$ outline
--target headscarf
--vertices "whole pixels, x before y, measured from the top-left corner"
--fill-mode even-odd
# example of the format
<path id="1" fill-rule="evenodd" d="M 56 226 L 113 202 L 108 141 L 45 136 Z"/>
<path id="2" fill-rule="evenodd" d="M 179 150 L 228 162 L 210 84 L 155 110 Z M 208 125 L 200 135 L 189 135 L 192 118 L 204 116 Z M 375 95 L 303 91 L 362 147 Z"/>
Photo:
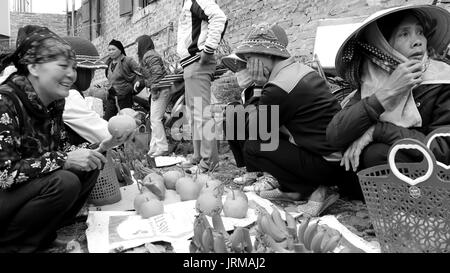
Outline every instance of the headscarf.
<path id="1" fill-rule="evenodd" d="M 367 27 L 364 34 L 365 42 L 358 42 L 365 58 L 362 64 L 361 71 L 361 98 L 369 97 L 378 89 L 382 87 L 398 64 L 408 61 L 408 58 L 404 56 L 390 45 L 380 30 L 376 22 L 374 22 Z M 384 112 L 380 117 L 380 120 L 389 122 L 405 128 L 416 127 L 422 126 L 422 118 L 417 108 L 411 89 L 405 96 L 398 100 L 395 108 Z M 450 83 L 450 67 L 442 62 L 437 61 L 430 59 L 426 53 L 422 61 L 423 72 L 422 77 L 423 81 L 421 85 L 429 84 Z"/>
<path id="2" fill-rule="evenodd" d="M 27 71 L 26 66 L 29 64 L 35 64 L 44 63 L 56 60 L 58 57 L 62 56 L 70 60 L 75 60 L 75 54 L 69 44 L 62 39 L 56 34 L 47 28 L 34 25 L 28 25 L 19 29 L 16 45 L 16 49 L 13 53 L 5 54 L 0 57 L 0 72 L 4 70 L 6 67 L 12 63 L 18 70 L 18 74 L 25 74 Z"/>
<path id="3" fill-rule="evenodd" d="M 146 35 L 142 35 L 136 39 L 136 41 L 138 44 L 138 57 L 140 62 L 141 62 L 146 52 L 155 48 L 154 43 L 150 36 Z"/>
<path id="4" fill-rule="evenodd" d="M 126 55 L 125 49 L 123 45 L 120 41 L 114 39 L 108 44 L 111 45 L 112 45 L 118 48 L 125 57 Z"/>

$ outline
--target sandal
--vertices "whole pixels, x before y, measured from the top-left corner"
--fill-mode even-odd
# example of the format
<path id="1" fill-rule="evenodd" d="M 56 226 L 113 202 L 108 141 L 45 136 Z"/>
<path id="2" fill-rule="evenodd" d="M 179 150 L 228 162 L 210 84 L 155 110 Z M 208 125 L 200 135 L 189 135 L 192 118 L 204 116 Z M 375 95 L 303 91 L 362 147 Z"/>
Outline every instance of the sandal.
<path id="1" fill-rule="evenodd" d="M 276 188 L 277 189 L 268 190 L 257 192 L 258 195 L 263 198 L 266 199 L 274 201 L 281 201 L 294 202 L 301 201 L 301 194 L 296 192 L 283 192 Z"/>
<path id="2" fill-rule="evenodd" d="M 251 172 L 249 173 L 245 173 L 243 176 L 235 178 L 233 181 L 235 184 L 240 185 L 250 185 L 257 181 L 258 176 L 258 172 Z"/>
<path id="3" fill-rule="evenodd" d="M 323 212 L 338 200 L 339 200 L 340 196 L 338 193 L 331 193 L 322 201 L 316 201 L 310 200 L 305 204 L 300 205 L 296 207 L 296 212 L 301 213 L 305 216 L 305 214 L 312 217 L 316 217 L 320 216 Z"/>
<path id="4" fill-rule="evenodd" d="M 264 174 L 263 176 L 256 178 L 256 182 L 249 186 L 243 188 L 244 193 L 245 192 L 259 192 L 272 190 L 276 189 L 280 186 L 278 182 L 274 177 L 269 174 Z"/>

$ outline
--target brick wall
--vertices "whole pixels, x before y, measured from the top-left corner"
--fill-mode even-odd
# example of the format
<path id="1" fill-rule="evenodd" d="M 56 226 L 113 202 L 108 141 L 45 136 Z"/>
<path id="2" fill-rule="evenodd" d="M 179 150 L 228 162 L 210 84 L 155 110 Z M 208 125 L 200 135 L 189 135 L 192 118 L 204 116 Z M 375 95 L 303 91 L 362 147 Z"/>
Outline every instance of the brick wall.
<path id="1" fill-rule="evenodd" d="M 296 0 L 216 0 L 229 18 L 229 24 L 225 38 L 233 50 L 239 41 L 244 37 L 252 25 L 262 21 L 277 22 L 286 30 L 290 41 L 288 49 L 295 56 L 302 59 L 311 59 L 313 50 L 315 33 L 320 19 L 351 17 L 368 15 L 378 10 L 390 7 L 408 4 L 430 4 L 432 1 L 418 0 L 307 0 L 302 1 Z M 137 10 L 137 4 L 133 15 L 125 17 L 119 17 L 119 0 L 102 1 L 102 31 L 103 35 L 92 41 L 98 48 L 101 55 L 105 55 L 108 42 L 114 38 L 122 41 L 124 45 L 130 45 L 139 35 L 159 33 L 153 37 L 157 51 L 166 55 L 173 55 L 175 51 L 178 15 L 181 9 L 182 1 L 178 0 L 158 0 L 143 9 Z M 126 49 L 128 56 L 136 57 L 136 46 L 132 45 Z M 103 73 L 98 73 L 94 81 L 104 80 Z M 450 4 L 440 4 L 449 9 Z M 173 28 L 167 27 L 173 21 Z"/>
<path id="2" fill-rule="evenodd" d="M 31 13 L 25 13 L 11 12 L 11 36 L 12 46 L 14 46 L 19 28 L 30 24 L 48 27 L 52 31 L 61 36 L 67 36 L 67 18 L 65 14 L 53 14 Z"/>

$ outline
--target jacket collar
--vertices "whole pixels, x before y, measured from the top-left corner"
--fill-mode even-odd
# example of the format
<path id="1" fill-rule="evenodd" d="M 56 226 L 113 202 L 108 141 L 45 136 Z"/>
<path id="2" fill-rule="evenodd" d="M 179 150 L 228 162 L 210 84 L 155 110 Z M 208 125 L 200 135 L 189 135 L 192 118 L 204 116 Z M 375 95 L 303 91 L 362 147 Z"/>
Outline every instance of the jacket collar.
<path id="1" fill-rule="evenodd" d="M 273 81 L 284 68 L 294 63 L 295 63 L 295 61 L 294 57 L 291 57 L 289 58 L 278 63 L 277 63 L 273 69 L 271 74 L 269 78 L 269 82 Z"/>

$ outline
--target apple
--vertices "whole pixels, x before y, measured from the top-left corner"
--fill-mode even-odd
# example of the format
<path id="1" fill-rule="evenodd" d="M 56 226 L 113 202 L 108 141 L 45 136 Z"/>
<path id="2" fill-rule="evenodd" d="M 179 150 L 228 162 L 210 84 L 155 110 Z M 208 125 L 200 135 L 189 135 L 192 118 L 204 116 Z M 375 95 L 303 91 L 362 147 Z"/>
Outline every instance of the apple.
<path id="1" fill-rule="evenodd" d="M 159 200 L 164 200 L 166 189 L 164 182 L 164 179 L 159 175 L 155 173 L 152 173 L 148 175 L 143 179 L 143 185 L 149 190 L 157 196 L 159 197 Z"/>
<path id="2" fill-rule="evenodd" d="M 177 180 L 184 176 L 180 171 L 169 171 L 164 174 L 163 173 L 163 178 L 165 185 L 167 189 L 175 190 L 176 188 L 176 184 Z"/>
<path id="3" fill-rule="evenodd" d="M 135 120 L 131 117 L 127 115 L 119 115 L 111 118 L 108 123 L 108 130 L 112 136 L 120 136 L 124 135 L 127 131 L 131 131 L 136 129 L 137 127 Z"/>
<path id="4" fill-rule="evenodd" d="M 244 218 L 247 216 L 248 208 L 248 199 L 246 195 L 242 191 L 238 190 L 231 190 L 227 195 L 223 208 L 224 214 L 227 217 L 235 218 L 240 219 Z"/>
<path id="5" fill-rule="evenodd" d="M 215 194 L 211 191 L 206 191 L 199 196 L 196 202 L 196 210 L 200 213 L 205 213 L 203 214 L 213 217 L 211 216 L 215 213 L 221 214 L 223 207 L 221 196 Z"/>
<path id="6" fill-rule="evenodd" d="M 133 204 L 135 209 L 138 214 L 140 214 L 140 208 L 143 203 L 156 199 L 157 200 L 159 199 L 156 195 L 151 192 L 147 191 L 146 191 L 137 195 L 134 200 Z"/>
<path id="7" fill-rule="evenodd" d="M 181 202 L 181 198 L 176 191 L 172 190 L 167 190 L 166 193 L 163 203 L 166 205 L 169 204 L 177 203 Z"/>
<path id="8" fill-rule="evenodd" d="M 180 195 L 181 201 L 185 201 L 196 200 L 198 197 L 200 192 L 200 188 L 198 184 L 190 177 L 183 177 L 179 179 L 178 178 L 176 185 L 176 192 Z"/>
<path id="9" fill-rule="evenodd" d="M 153 199 L 142 204 L 140 208 L 140 215 L 143 217 L 141 218 L 147 219 L 164 213 L 164 204 L 159 200 L 157 200 Z"/>
<path id="10" fill-rule="evenodd" d="M 199 184 L 202 189 L 204 186 L 208 181 L 212 180 L 212 179 L 209 175 L 205 174 L 198 174 L 196 177 L 195 181 Z"/>
<path id="11" fill-rule="evenodd" d="M 208 191 L 212 191 L 216 194 L 220 195 L 221 197 L 224 193 L 224 187 L 223 183 L 219 180 L 215 179 L 213 179 L 206 182 L 201 191 L 201 193 Z"/>

